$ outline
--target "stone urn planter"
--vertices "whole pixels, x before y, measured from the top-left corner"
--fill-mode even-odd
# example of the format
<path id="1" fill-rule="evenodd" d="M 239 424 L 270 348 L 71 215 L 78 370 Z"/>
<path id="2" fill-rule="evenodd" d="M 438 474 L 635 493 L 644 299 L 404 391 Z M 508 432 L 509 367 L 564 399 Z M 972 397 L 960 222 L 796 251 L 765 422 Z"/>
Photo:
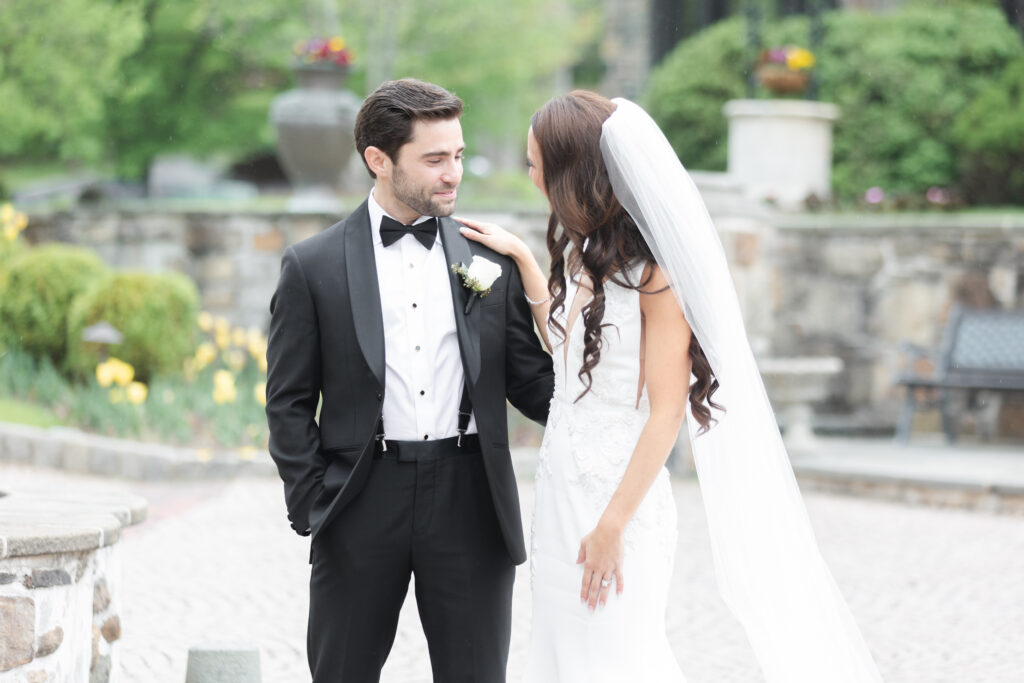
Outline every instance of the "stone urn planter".
<path id="1" fill-rule="evenodd" d="M 272 102 L 269 116 L 277 134 L 277 155 L 296 192 L 290 207 L 294 210 L 338 210 L 337 194 L 342 188 L 342 177 L 354 149 L 353 128 L 361 100 L 353 93 L 345 89 L 348 67 L 327 63 L 295 66 L 299 87 L 280 94 Z"/>
<path id="2" fill-rule="evenodd" d="M 806 200 L 812 196 L 818 200 L 831 198 L 831 178 L 834 122 L 839 118 L 839 107 L 830 103 L 796 99 L 744 100 L 728 101 L 723 109 L 729 123 L 728 144 L 728 170 L 730 175 L 743 186 L 745 195 L 752 198 L 770 200 L 782 209 L 804 209 Z"/>

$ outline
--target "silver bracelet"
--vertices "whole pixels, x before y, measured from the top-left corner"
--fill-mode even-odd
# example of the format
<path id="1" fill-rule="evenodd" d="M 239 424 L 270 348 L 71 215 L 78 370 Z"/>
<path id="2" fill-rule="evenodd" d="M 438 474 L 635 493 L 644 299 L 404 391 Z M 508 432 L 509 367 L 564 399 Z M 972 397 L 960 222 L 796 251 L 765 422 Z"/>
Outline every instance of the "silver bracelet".
<path id="1" fill-rule="evenodd" d="M 530 298 L 524 291 L 524 297 L 528 303 L 532 306 L 538 306 L 549 302 L 553 299 L 551 295 L 544 299 L 539 301 L 535 301 Z"/>

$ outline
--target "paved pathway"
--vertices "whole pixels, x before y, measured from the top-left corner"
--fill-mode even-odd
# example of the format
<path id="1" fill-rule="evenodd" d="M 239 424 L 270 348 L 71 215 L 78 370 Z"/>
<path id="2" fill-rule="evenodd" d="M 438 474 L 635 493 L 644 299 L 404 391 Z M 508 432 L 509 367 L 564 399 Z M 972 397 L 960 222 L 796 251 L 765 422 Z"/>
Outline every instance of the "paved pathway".
<path id="1" fill-rule="evenodd" d="M 182 683 L 189 645 L 211 640 L 251 642 L 261 647 L 264 683 L 304 683 L 309 681 L 304 652 L 308 570 L 306 540 L 295 536 L 285 523 L 280 483 L 264 478 L 200 484 L 115 482 L 0 464 L 0 486 L 15 488 L 66 486 L 129 489 L 151 500 L 150 520 L 125 532 L 123 543 L 123 603 L 122 680 L 129 682 Z M 1024 518 L 807 494 L 806 501 L 823 552 L 858 621 L 888 683 L 1016 683 L 1024 679 Z M 718 598 L 712 572 L 706 530 L 696 482 L 686 479 L 675 482 L 680 534 L 668 622 L 673 647 L 691 683 L 729 683 L 761 680 L 742 634 Z M 409 600 L 403 612 L 399 633 L 383 678 L 386 683 L 430 682 L 429 665 L 413 602 Z M 510 681 L 517 681 L 522 670 L 529 625 L 529 577 L 521 571 L 516 585 Z M 521 485 L 527 515 L 532 501 L 532 485 Z"/>

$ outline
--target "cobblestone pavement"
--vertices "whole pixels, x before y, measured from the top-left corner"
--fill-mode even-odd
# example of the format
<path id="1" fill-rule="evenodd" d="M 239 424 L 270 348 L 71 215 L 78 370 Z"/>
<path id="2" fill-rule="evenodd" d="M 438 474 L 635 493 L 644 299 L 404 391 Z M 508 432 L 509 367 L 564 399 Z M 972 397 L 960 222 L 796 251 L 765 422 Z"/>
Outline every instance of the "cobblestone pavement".
<path id="1" fill-rule="evenodd" d="M 250 643 L 261 647 L 264 683 L 305 683 L 309 680 L 304 651 L 308 569 L 307 541 L 292 534 L 285 521 L 280 483 L 268 478 L 197 484 L 115 482 L 0 464 L 0 484 L 5 488 L 66 487 L 129 489 L 151 500 L 150 520 L 125 532 L 123 546 L 122 680 L 131 683 L 182 683 L 190 645 L 214 641 Z M 823 552 L 858 621 L 888 683 L 1017 683 L 1024 680 L 1024 518 L 927 508 L 810 494 L 805 499 Z M 714 583 L 706 530 L 696 482 L 683 479 L 675 483 L 680 533 L 668 619 L 672 645 L 691 683 L 729 683 L 761 680 L 741 631 L 721 603 Z M 382 680 L 388 683 L 430 682 L 426 647 L 411 596 L 403 611 L 398 636 Z M 510 681 L 517 681 L 522 670 L 529 627 L 529 581 L 525 565 L 516 583 Z M 529 483 L 521 483 L 525 514 L 529 514 L 533 490 Z"/>

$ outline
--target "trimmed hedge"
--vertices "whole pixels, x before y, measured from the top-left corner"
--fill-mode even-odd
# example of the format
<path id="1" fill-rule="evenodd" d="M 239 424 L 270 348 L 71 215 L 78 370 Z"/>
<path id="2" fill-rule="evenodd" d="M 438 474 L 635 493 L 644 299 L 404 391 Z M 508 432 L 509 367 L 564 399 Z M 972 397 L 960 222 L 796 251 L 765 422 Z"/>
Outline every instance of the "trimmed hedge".
<path id="1" fill-rule="evenodd" d="M 1024 53 L 1023 43 L 996 7 L 949 6 L 924 8 L 914 7 L 886 14 L 841 11 L 825 14 L 826 33 L 817 54 L 821 100 L 837 103 L 842 113 L 835 130 L 833 184 L 837 198 L 859 198 L 868 187 L 880 186 L 890 193 L 923 193 L 930 187 L 970 186 L 976 182 L 973 167 L 958 164 L 963 140 L 952 132 L 960 113 L 997 86 L 1004 70 Z M 687 167 L 713 170 L 726 168 L 727 123 L 721 110 L 727 100 L 742 97 L 753 57 L 745 49 L 745 21 L 740 17 L 721 22 L 679 45 L 652 75 L 645 101 Z M 804 16 L 764 24 L 764 45 L 807 44 L 809 24 Z M 993 150 L 1001 164 L 1012 150 Z M 1024 203 L 1020 194 L 1001 200 Z"/>
<path id="2" fill-rule="evenodd" d="M 37 357 L 47 357 L 59 366 L 64 360 L 67 352 L 69 312 L 75 297 L 109 272 L 107 267 L 91 249 L 55 243 L 28 249 L 11 260 L 1 283 L 0 298 L 0 330 L 4 343 L 15 344 Z"/>
<path id="3" fill-rule="evenodd" d="M 960 162 L 961 174 L 964 179 L 964 191 L 968 200 L 977 203 L 1024 203 L 1024 55 L 1007 67 L 998 81 L 988 85 L 958 117 L 952 134 L 961 149 Z"/>
<path id="4" fill-rule="evenodd" d="M 180 372 L 184 360 L 192 354 L 197 330 L 196 320 L 199 308 L 199 297 L 195 286 L 189 278 L 179 273 L 155 273 L 125 271 L 111 274 L 97 282 L 75 301 L 69 316 L 68 332 L 69 350 L 66 368 L 81 377 L 92 373 L 99 361 L 99 345 L 80 341 L 83 328 L 104 320 L 123 334 L 123 343 L 109 348 L 107 353 L 133 365 L 136 379 L 147 382 L 155 376 Z"/>

